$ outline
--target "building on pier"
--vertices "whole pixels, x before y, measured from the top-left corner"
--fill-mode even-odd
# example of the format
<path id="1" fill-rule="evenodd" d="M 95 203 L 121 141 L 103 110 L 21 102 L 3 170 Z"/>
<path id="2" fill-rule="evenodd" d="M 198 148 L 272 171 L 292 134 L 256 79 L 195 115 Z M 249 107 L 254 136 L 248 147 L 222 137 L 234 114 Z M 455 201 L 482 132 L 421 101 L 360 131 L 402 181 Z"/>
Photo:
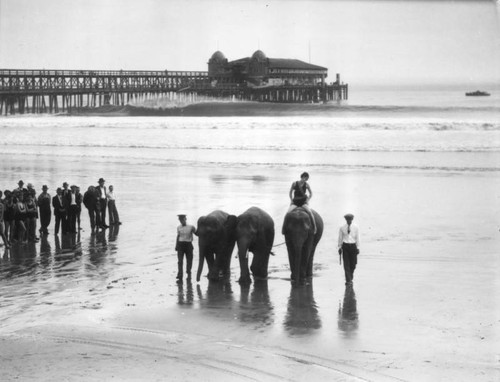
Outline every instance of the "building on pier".
<path id="1" fill-rule="evenodd" d="M 226 58 L 222 52 L 218 51 L 214 53 L 208 62 L 208 75 L 211 82 L 215 87 L 218 84 L 237 84 L 252 87 L 258 86 L 323 85 L 328 74 L 327 68 L 312 64 L 296 59 L 268 58 L 261 50 L 257 50 L 252 56 L 231 61 Z"/>

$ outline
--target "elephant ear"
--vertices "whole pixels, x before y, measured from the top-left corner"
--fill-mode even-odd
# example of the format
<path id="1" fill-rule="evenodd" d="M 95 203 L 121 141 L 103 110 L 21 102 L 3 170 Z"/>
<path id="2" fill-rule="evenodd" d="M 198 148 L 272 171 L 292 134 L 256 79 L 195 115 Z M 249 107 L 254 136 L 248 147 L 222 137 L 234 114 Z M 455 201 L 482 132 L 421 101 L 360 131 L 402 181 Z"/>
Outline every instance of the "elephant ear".
<path id="1" fill-rule="evenodd" d="M 228 239 L 232 241 L 232 240 L 236 240 L 236 228 L 238 223 L 238 219 L 237 216 L 233 215 L 229 215 L 224 225 L 224 227 L 228 235 Z"/>
<path id="2" fill-rule="evenodd" d="M 204 225 L 204 223 L 206 220 L 206 216 L 202 216 L 198 219 L 197 224 L 197 228 L 195 233 L 198 237 L 200 226 Z"/>

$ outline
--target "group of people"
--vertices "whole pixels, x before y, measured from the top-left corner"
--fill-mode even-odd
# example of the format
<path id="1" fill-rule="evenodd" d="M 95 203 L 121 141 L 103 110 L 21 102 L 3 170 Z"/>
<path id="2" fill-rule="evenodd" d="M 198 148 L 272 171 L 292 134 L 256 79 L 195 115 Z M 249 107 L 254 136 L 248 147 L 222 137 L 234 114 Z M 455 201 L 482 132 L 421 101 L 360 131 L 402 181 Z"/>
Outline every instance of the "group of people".
<path id="1" fill-rule="evenodd" d="M 79 187 L 75 185 L 70 186 L 66 181 L 56 191 L 56 195 L 52 196 L 48 193 L 48 185 L 42 185 L 42 191 L 38 197 L 32 184 L 28 183 L 26 189 L 22 180 L 18 181 L 18 187 L 12 190 L 0 191 L 0 235 L 6 248 L 10 247 L 15 242 L 25 243 L 29 241 L 35 242 L 40 239 L 36 236 L 38 219 L 40 222 L 39 235 L 48 235 L 52 212 L 55 218 L 54 234 L 58 235 L 60 231 L 64 234 L 75 233 L 81 229 L 80 218 L 83 204 L 88 209 L 92 233 L 99 229 L 105 229 L 109 227 L 106 223 L 106 210 L 109 210 L 109 224 L 121 224 L 116 205 L 113 186 L 106 187 L 104 178 L 100 178 L 97 186 L 90 186 L 83 196 Z"/>
<path id="2" fill-rule="evenodd" d="M 349 213 L 344 216 L 346 224 L 340 227 L 338 238 L 338 250 L 341 264 L 343 259 L 343 261 L 346 284 L 349 287 L 353 285 L 353 279 L 354 273 L 357 263 L 357 257 L 359 253 L 360 239 L 359 227 L 353 223 L 354 215 Z M 191 280 L 191 270 L 193 258 L 193 236 L 196 232 L 196 227 L 187 224 L 186 215 L 182 214 L 177 216 L 181 224 L 177 228 L 176 250 L 178 258 L 178 266 L 177 281 L 182 283 L 183 271 L 183 263 L 185 257 L 186 259 L 186 269 L 187 279 Z M 308 204 L 309 201 L 312 197 L 312 191 L 310 185 L 308 184 L 309 174 L 305 172 L 300 175 L 300 180 L 293 182 L 289 190 L 290 206 L 287 213 L 298 207 L 302 207 L 310 216 L 313 226 L 314 234 L 316 234 L 317 229 L 314 216 Z"/>

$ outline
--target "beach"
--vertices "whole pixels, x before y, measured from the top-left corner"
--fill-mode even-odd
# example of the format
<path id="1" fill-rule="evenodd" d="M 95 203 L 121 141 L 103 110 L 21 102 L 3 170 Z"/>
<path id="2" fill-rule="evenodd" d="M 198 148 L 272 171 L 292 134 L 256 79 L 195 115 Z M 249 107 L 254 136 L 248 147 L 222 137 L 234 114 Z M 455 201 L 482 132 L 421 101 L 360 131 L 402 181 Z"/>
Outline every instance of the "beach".
<path id="1" fill-rule="evenodd" d="M 499 379 L 498 333 L 500 318 L 498 299 L 499 259 L 499 129 L 493 118 L 454 121 L 450 116 L 411 118 L 398 114 L 397 119 L 374 118 L 369 126 L 362 117 L 250 117 L 174 118 L 150 117 L 15 117 L 2 119 L 1 188 L 14 188 L 19 179 L 33 183 L 38 192 L 47 183 L 51 196 L 64 180 L 85 190 L 101 177 L 114 187 L 122 225 L 92 236 L 85 209 L 82 213 L 82 230 L 77 237 L 54 237 L 52 222 L 49 236 L 36 243 L 4 251 L 0 263 L 0 351 L 2 380 L 219 380 L 458 381 L 493 381 Z M 253 205 L 265 209 L 274 220 L 276 229 L 274 255 L 270 258 L 268 280 L 239 285 L 239 264 L 234 250 L 230 281 L 209 282 L 208 278 L 176 285 L 177 257 L 174 250 L 178 214 L 185 213 L 190 224 L 217 208 L 237 216 Z M 281 225 L 288 206 L 288 189 L 304 170 L 309 172 L 313 196 L 310 205 L 324 218 L 325 230 L 315 256 L 314 275 L 310 286 L 292 287 Z M 359 261 L 352 289 L 346 288 L 337 252 L 338 230 L 347 211 L 353 213 L 362 233 Z M 199 265 L 196 238 L 194 266 Z"/>

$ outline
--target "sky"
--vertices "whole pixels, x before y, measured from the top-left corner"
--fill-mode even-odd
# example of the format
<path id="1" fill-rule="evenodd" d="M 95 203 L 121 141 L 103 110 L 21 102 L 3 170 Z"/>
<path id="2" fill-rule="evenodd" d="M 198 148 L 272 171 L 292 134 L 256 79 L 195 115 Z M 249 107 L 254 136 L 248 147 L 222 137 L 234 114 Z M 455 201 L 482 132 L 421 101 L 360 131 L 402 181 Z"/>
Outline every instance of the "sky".
<path id="1" fill-rule="evenodd" d="M 294 58 L 329 68 L 329 81 L 334 81 L 336 72 L 341 74 L 341 80 L 350 84 L 476 84 L 481 83 L 500 84 L 500 51 L 499 2 L 490 0 L 271 0 L 0 0 L 0 69 L 177 70 L 207 70 L 207 61 L 215 51 L 220 50 L 230 60 L 251 56 L 258 48 L 271 58 Z"/>

